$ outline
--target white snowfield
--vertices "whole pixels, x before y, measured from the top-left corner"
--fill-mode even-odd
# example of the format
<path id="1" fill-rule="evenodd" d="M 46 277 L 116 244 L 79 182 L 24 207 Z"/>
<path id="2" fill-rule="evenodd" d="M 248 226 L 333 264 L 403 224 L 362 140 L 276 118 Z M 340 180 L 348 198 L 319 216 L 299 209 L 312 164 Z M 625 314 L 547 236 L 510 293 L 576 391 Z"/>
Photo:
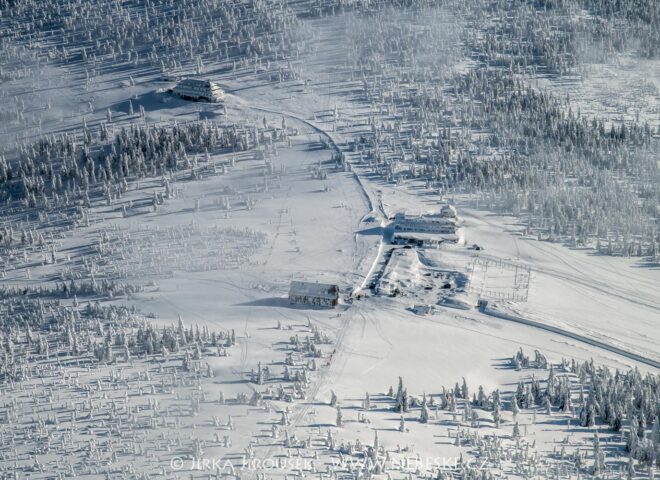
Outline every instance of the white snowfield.
<path id="1" fill-rule="evenodd" d="M 594 179 L 605 185 L 639 181 L 617 197 L 607 190 L 603 198 L 622 210 L 631 192 L 648 194 L 633 213 L 644 219 L 645 232 L 629 238 L 605 231 L 613 246 L 599 248 L 581 232 L 519 210 L 523 198 L 561 164 L 550 153 L 528 179 L 500 169 L 534 146 L 508 123 L 492 128 L 480 115 L 492 108 L 495 119 L 522 113 L 525 102 L 500 90 L 502 77 L 556 97 L 533 97 L 535 108 L 572 105 L 586 117 L 561 131 L 587 129 L 592 118 L 606 113 L 606 127 L 649 120 L 648 138 L 658 136 L 657 60 L 640 61 L 631 49 L 609 65 L 576 59 L 594 70 L 593 83 L 562 74 L 565 45 L 550 48 L 539 31 L 559 36 L 568 25 L 559 13 L 525 4 L 511 12 L 501 3 L 471 11 L 464 1 L 442 7 L 430 2 L 271 2 L 153 1 L 137 5 L 100 1 L 48 7 L 48 22 L 30 1 L 13 15 L 3 12 L 0 60 L 0 130 L 0 478 L 184 479 L 376 480 L 654 478 L 660 466 L 660 274 L 656 252 L 632 257 L 604 254 L 655 248 L 652 220 L 644 216 L 654 198 L 653 173 L 634 170 L 655 153 L 651 142 L 631 154 L 615 153 L 630 162 Z M 562 207 L 582 219 L 590 215 L 572 203 L 591 181 L 582 170 L 551 178 Z M 508 55 L 533 48 L 556 62 L 553 73 Z M 58 9 L 83 23 L 47 27 Z M 547 184 L 546 205 L 529 207 L 556 215 Z M 404 246 L 393 241 L 403 232 L 415 239 Z M 631 90 L 610 101 L 629 78 Z M 489 76 L 451 81 L 474 71 Z M 586 14 L 561 4 L 577 20 Z M 486 40 L 506 52 L 478 46 Z M 106 25 L 108 40 L 94 37 Z M 489 185 L 489 171 L 503 182 Z M 491 81 L 497 94 L 485 99 Z M 510 31 L 523 32 L 507 44 Z M 491 155 L 491 166 L 476 161 Z"/>

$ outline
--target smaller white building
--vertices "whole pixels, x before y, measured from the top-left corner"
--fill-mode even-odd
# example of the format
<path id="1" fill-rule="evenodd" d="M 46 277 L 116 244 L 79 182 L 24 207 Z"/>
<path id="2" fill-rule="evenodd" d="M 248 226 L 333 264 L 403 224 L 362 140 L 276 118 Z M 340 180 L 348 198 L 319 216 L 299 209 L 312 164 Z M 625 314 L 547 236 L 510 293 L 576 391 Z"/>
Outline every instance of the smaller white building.
<path id="1" fill-rule="evenodd" d="M 290 286 L 289 295 L 289 299 L 290 303 L 294 304 L 327 307 L 333 308 L 338 304 L 339 296 L 339 286 L 332 284 L 325 284 L 314 282 L 292 281 Z"/>
<path id="2" fill-rule="evenodd" d="M 222 102 L 224 99 L 224 92 L 218 84 L 209 80 L 189 79 L 183 79 L 172 89 L 173 93 L 186 100 L 216 102 Z"/>

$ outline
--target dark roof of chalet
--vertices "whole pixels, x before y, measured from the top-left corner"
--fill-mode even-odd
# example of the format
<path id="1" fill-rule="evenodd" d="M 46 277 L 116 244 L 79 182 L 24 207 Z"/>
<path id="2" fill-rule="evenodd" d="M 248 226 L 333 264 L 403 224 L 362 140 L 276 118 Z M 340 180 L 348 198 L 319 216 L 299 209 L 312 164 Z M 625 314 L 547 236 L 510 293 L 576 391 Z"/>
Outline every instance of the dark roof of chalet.
<path id="1" fill-rule="evenodd" d="M 292 281 L 290 286 L 289 295 L 297 295 L 317 297 L 331 299 L 336 299 L 339 294 L 339 286 L 332 284 L 326 284 L 315 282 Z"/>
<path id="2" fill-rule="evenodd" d="M 199 79 L 189 78 L 185 78 L 180 81 L 177 86 L 182 86 L 207 87 L 207 88 L 211 87 L 212 83 L 210 80 Z"/>

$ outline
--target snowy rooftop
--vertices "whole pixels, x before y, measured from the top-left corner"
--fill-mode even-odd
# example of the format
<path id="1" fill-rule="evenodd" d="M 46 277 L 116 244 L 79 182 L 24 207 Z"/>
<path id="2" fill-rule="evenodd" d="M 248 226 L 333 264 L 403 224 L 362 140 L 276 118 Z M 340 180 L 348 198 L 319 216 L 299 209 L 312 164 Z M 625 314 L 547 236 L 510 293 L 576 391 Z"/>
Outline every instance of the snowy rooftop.
<path id="1" fill-rule="evenodd" d="M 217 84 L 209 80 L 187 78 L 180 81 L 177 85 L 177 87 L 196 88 L 202 88 L 206 89 L 213 88 L 219 86 Z"/>
<path id="2" fill-rule="evenodd" d="M 192 96 L 201 95 L 222 99 L 224 97 L 224 93 L 221 87 L 216 83 L 207 79 L 197 79 L 187 78 L 180 81 L 174 88 L 174 92 L 183 95 L 188 95 Z"/>
<path id="3" fill-rule="evenodd" d="M 320 283 L 314 282 L 292 281 L 290 287 L 290 294 L 297 295 L 304 295 L 330 299 L 336 299 L 339 293 L 339 289 L 337 285 Z"/>
<path id="4" fill-rule="evenodd" d="M 443 205 L 440 209 L 436 209 L 423 211 L 419 210 L 401 210 L 396 213 L 396 217 L 400 218 L 410 219 L 415 218 L 456 218 L 456 210 L 454 206 L 448 205 Z"/>

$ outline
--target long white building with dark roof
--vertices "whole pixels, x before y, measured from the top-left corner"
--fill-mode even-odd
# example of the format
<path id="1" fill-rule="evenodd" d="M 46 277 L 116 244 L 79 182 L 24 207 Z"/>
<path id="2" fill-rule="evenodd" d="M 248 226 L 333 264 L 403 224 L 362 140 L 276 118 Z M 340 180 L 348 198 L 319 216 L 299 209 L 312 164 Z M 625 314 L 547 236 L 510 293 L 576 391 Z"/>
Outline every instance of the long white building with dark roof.
<path id="1" fill-rule="evenodd" d="M 289 301 L 294 304 L 329 307 L 333 307 L 338 304 L 339 296 L 339 288 L 337 285 L 298 281 L 292 281 L 290 286 L 289 295 Z"/>

